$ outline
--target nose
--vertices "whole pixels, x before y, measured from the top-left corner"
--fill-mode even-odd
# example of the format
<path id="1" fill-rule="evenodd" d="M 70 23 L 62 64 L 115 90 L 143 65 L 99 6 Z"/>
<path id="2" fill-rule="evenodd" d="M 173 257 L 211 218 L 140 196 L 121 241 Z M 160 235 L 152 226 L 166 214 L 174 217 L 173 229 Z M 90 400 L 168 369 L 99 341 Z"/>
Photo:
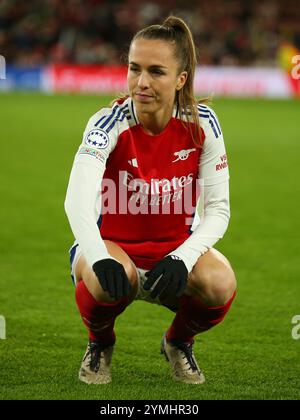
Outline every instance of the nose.
<path id="1" fill-rule="evenodd" d="M 138 87 L 141 89 L 145 89 L 149 88 L 149 78 L 146 72 L 141 72 L 141 73 L 138 80 Z"/>

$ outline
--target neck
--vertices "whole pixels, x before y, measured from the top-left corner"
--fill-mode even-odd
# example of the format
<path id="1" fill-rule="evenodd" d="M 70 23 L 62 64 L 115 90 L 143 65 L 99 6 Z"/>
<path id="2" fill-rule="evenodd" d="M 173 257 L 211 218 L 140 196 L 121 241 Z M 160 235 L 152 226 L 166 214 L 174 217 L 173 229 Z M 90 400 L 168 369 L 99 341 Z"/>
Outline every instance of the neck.
<path id="1" fill-rule="evenodd" d="M 141 109 L 137 110 L 137 114 L 139 121 L 146 132 L 151 135 L 156 135 L 162 132 L 167 125 L 170 120 L 172 116 L 173 111 L 173 107 L 168 107 L 167 109 L 163 109 L 158 111 L 154 113 L 146 112 Z"/>

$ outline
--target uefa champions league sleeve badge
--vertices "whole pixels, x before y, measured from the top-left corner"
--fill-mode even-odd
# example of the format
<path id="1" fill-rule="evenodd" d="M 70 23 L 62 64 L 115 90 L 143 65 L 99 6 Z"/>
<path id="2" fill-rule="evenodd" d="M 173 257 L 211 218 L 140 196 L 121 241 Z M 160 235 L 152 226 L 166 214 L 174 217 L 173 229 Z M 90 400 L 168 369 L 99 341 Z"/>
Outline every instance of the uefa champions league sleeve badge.
<path id="1" fill-rule="evenodd" d="M 100 129 L 93 129 L 86 134 L 85 139 L 85 144 L 93 148 L 100 149 L 104 149 L 108 146 L 109 140 L 109 138 L 106 132 Z"/>

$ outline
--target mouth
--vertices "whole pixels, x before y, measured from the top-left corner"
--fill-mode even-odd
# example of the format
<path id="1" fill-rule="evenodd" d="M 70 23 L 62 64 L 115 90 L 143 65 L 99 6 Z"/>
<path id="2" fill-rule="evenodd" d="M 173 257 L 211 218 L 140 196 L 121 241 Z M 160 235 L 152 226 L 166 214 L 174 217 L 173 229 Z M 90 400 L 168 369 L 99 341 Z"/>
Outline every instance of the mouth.
<path id="1" fill-rule="evenodd" d="M 137 93 L 134 95 L 138 102 L 147 103 L 147 102 L 151 102 L 154 98 L 154 96 L 147 94 L 141 93 Z"/>

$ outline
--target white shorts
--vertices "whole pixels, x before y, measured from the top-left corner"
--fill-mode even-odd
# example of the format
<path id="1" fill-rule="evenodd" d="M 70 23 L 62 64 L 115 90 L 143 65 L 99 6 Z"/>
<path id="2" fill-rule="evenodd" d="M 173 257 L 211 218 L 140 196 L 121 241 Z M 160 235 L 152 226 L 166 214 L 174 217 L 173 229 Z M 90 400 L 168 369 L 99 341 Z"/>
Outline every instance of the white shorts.
<path id="1" fill-rule="evenodd" d="M 139 268 L 134 265 L 136 269 L 137 273 L 138 285 L 138 291 L 135 300 L 142 300 L 160 305 L 162 305 L 158 297 L 154 298 L 150 296 L 151 291 L 145 291 L 143 287 L 144 284 L 147 279 L 145 275 L 146 272 L 150 270 Z M 70 259 L 71 273 L 71 277 L 73 282 L 76 288 L 77 280 L 75 274 L 75 268 L 79 259 L 82 254 L 82 251 L 77 243 L 75 242 L 69 251 Z"/>

